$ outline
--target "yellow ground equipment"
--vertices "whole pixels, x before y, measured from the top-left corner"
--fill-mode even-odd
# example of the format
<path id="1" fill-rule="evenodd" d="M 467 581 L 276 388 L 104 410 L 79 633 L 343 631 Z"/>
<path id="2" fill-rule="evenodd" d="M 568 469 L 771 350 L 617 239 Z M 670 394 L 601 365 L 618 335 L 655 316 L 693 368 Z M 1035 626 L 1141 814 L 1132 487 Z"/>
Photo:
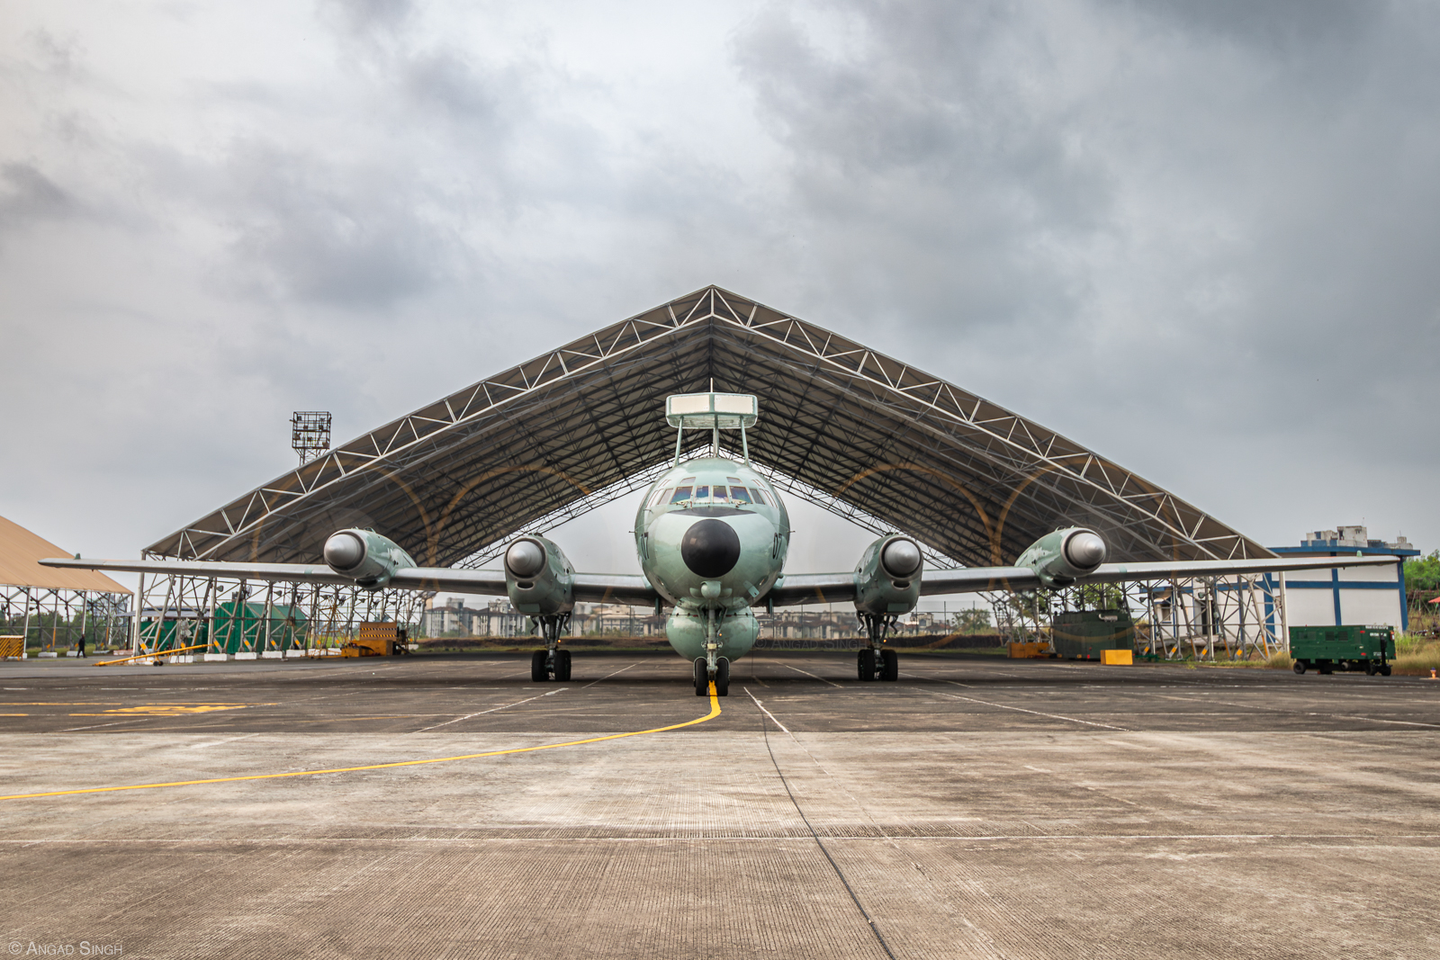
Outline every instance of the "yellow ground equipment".
<path id="1" fill-rule="evenodd" d="M 1106 649 L 1101 651 L 1101 661 L 1103 665 L 1133 665 L 1133 651 L 1126 649 Z"/>
<path id="2" fill-rule="evenodd" d="M 1008 647 L 1008 657 L 1012 659 L 1034 659 L 1051 657 L 1050 643 L 1042 641 L 1033 641 L 1031 642 L 1009 642 Z"/>
<path id="3" fill-rule="evenodd" d="M 163 659 L 173 655 L 206 648 L 208 644 L 203 643 L 195 645 L 157 651 L 153 651 L 111 660 L 98 661 L 95 666 L 103 666 L 140 660 L 149 659 L 153 660 L 155 665 L 159 666 L 163 664 Z"/>
<path id="4" fill-rule="evenodd" d="M 0 659 L 24 658 L 24 636 L 14 635 L 16 636 L 0 636 Z"/>
<path id="5" fill-rule="evenodd" d="M 409 653 L 407 631 L 398 628 L 395 622 L 360 623 L 358 638 L 343 645 L 340 656 L 345 657 L 359 657 L 405 655 Z"/>

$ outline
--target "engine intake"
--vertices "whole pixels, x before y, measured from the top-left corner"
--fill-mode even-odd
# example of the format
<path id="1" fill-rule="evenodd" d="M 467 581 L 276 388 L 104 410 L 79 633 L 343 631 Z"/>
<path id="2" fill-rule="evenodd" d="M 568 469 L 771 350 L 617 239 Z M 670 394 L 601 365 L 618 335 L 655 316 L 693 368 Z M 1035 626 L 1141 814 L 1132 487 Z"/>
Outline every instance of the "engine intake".
<path id="1" fill-rule="evenodd" d="M 918 602 L 921 575 L 923 571 L 923 556 L 917 542 L 907 537 L 895 535 L 878 539 L 867 548 L 855 570 L 856 595 L 855 602 L 858 613 L 886 616 L 909 612 Z"/>
<path id="2" fill-rule="evenodd" d="M 412 557 L 396 543 L 370 530 L 352 528 L 335 532 L 325 542 L 322 553 L 326 564 L 338 574 L 355 580 L 358 585 L 373 589 L 384 588 L 397 570 L 417 566 Z"/>
<path id="3" fill-rule="evenodd" d="M 1095 531 L 1080 526 L 1055 531 L 1039 539 L 1022 553 L 1016 565 L 1031 568 L 1046 588 L 1068 586 L 1080 578 L 1094 572 L 1105 560 L 1107 553 L 1105 542 Z"/>
<path id="4" fill-rule="evenodd" d="M 518 611 L 533 616 L 551 616 L 570 612 L 573 608 L 573 568 L 558 545 L 542 537 L 526 536 L 514 540 L 504 553 L 508 597 Z"/>

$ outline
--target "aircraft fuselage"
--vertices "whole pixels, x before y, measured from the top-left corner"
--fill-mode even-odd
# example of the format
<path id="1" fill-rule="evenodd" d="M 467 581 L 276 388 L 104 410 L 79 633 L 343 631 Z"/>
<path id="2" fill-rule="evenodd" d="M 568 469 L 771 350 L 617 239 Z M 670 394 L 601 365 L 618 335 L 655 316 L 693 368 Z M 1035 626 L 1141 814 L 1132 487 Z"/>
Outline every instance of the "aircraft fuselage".
<path id="1" fill-rule="evenodd" d="M 790 539 L 789 515 L 776 489 L 748 464 L 720 457 L 701 457 L 677 464 L 656 480 L 639 507 L 635 527 L 636 549 L 643 572 L 658 593 L 674 607 L 667 623 L 667 637 L 678 654 L 692 660 L 712 654 L 734 660 L 751 650 L 760 627 L 750 608 L 760 602 L 782 573 Z"/>

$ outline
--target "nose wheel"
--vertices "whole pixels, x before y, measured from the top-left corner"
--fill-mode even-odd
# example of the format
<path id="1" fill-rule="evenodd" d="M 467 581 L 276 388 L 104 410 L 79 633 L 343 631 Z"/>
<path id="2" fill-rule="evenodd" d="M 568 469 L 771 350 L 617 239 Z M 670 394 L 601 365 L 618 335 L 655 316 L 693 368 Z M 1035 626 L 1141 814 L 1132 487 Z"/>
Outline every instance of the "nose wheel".
<path id="1" fill-rule="evenodd" d="M 730 661 L 724 657 L 717 657 L 715 671 L 711 673 L 705 657 L 695 658 L 692 671 L 695 691 L 696 696 L 708 696 L 710 682 L 714 682 L 717 696 L 728 696 L 728 690 L 730 670 Z"/>
<path id="2" fill-rule="evenodd" d="M 863 614 L 859 616 L 867 634 L 867 645 L 857 652 L 857 673 L 859 681 L 898 681 L 898 656 L 895 650 L 881 646 L 885 636 L 897 621 L 898 617 Z"/>
<path id="3" fill-rule="evenodd" d="M 570 681 L 571 677 L 571 651 L 559 649 L 559 636 L 568 625 L 570 614 L 547 616 L 536 618 L 546 642 L 546 649 L 533 651 L 531 662 L 531 682 L 545 682 L 552 678 L 558 682 Z"/>

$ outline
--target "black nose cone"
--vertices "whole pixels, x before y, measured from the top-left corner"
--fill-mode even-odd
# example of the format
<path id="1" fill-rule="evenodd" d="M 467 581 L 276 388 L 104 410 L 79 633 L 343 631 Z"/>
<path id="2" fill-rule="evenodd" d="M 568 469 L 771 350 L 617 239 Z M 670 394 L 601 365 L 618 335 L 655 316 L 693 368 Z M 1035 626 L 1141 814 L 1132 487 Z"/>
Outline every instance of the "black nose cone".
<path id="1" fill-rule="evenodd" d="M 721 519 L 705 519 L 695 523 L 688 528 L 681 542 L 682 559 L 690 570 L 702 578 L 711 579 L 721 577 L 732 569 L 740 557 L 741 547 L 739 537 L 732 527 Z"/>

